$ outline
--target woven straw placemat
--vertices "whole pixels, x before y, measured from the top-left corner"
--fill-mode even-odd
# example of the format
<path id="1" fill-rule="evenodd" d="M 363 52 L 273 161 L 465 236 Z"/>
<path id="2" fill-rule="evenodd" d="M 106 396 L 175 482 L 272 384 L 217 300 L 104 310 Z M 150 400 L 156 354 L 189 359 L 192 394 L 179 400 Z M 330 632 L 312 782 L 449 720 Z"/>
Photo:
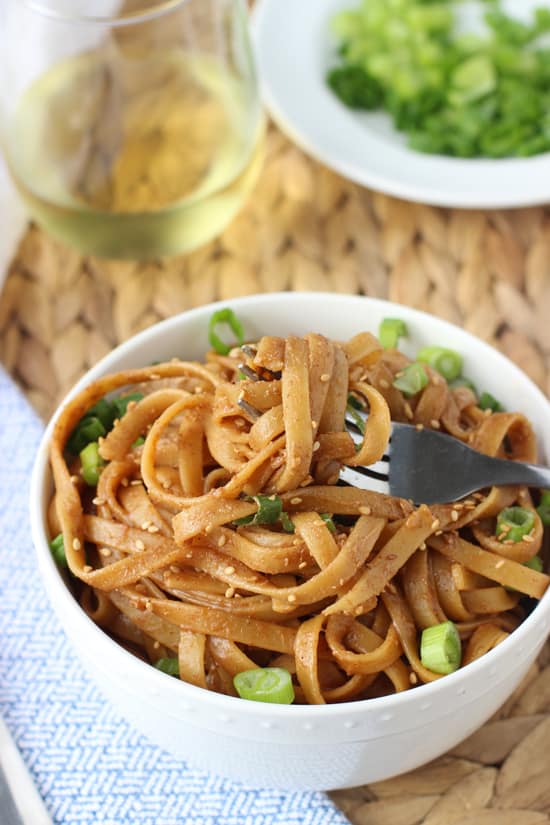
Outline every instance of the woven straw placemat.
<path id="1" fill-rule="evenodd" d="M 213 300 L 277 290 L 317 290 L 369 294 L 433 312 L 487 340 L 517 362 L 544 391 L 550 394 L 550 208 L 481 212 L 439 209 L 408 203 L 362 189 L 315 163 L 272 128 L 269 133 L 265 168 L 249 203 L 220 238 L 190 255 L 147 263 L 117 262 L 81 257 L 30 226 L 14 257 L 0 302 L 0 358 L 45 419 L 76 379 L 115 345 L 160 319 Z M 550 650 L 548 646 L 519 690 L 487 725 L 451 753 L 410 774 L 383 783 L 335 793 L 334 798 L 356 825 L 536 825 L 550 822 L 550 783 L 546 759 L 550 744 Z"/>

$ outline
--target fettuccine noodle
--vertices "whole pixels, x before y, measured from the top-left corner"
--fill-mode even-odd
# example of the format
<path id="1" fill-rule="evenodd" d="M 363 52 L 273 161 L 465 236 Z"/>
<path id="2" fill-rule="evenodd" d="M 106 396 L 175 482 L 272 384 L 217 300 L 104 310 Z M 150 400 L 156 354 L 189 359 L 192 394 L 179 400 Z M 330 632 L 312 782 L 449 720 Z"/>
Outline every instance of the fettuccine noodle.
<path id="1" fill-rule="evenodd" d="M 180 679 L 203 688 L 236 696 L 232 678 L 244 670 L 267 666 L 285 667 L 293 676 L 297 701 L 317 704 L 362 699 L 400 691 L 441 678 L 420 661 L 419 642 L 421 630 L 451 619 L 463 640 L 463 665 L 486 653 L 513 632 L 525 615 L 525 596 L 540 600 L 550 581 L 547 575 L 523 564 L 541 551 L 544 530 L 527 487 L 494 487 L 449 505 L 413 507 L 409 501 L 337 484 L 342 465 L 367 465 L 379 460 L 387 449 L 391 419 L 442 430 L 488 454 L 528 461 L 536 460 L 535 438 L 529 422 L 520 413 L 484 413 L 467 387 L 452 390 L 438 373 L 427 366 L 428 385 L 409 399 L 394 386 L 395 377 L 410 361 L 396 350 L 383 350 L 375 337 L 365 332 L 342 344 L 318 335 L 271 337 L 223 356 L 210 351 L 204 364 L 177 360 L 99 378 L 64 407 L 56 423 L 50 452 L 56 490 L 49 511 L 51 534 L 61 533 L 73 587 L 84 609 L 111 636 L 151 664 L 164 657 L 177 658 Z M 96 489 L 83 483 L 79 459 L 67 453 L 67 442 L 84 414 L 102 398 L 140 393 L 99 444 L 102 465 Z M 520 542 L 502 541 L 495 536 L 495 518 L 503 508 L 516 504 L 534 512 L 534 528 Z M 357 450 L 344 422 L 350 392 L 369 410 L 363 441 Z M 257 523 L 261 503 L 256 495 L 281 505 L 284 514 L 272 523 Z"/>

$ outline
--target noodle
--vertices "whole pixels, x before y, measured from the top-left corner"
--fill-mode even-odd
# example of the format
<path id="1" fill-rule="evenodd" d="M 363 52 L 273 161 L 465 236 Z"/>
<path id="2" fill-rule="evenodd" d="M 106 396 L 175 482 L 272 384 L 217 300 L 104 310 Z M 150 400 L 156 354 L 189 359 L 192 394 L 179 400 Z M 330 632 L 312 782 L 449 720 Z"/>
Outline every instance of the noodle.
<path id="1" fill-rule="evenodd" d="M 397 350 L 383 350 L 375 337 L 365 332 L 342 344 L 317 335 L 270 337 L 222 355 L 210 351 L 204 364 L 176 360 L 100 378 L 68 403 L 56 421 L 51 448 L 55 492 L 47 512 L 52 536 L 61 530 L 67 564 L 83 609 L 115 639 L 146 661 L 176 658 L 179 678 L 191 684 L 235 696 L 233 676 L 257 667 L 285 667 L 293 677 L 297 701 L 318 704 L 356 700 L 404 690 L 442 677 L 421 661 L 420 634 L 444 622 L 454 622 L 464 645 L 463 666 L 489 651 L 509 635 L 525 616 L 525 596 L 540 599 L 550 583 L 549 576 L 524 564 L 541 552 L 545 531 L 527 487 L 495 487 L 453 504 L 414 507 L 409 501 L 336 484 L 342 465 L 369 465 L 384 456 L 393 419 L 439 429 L 490 455 L 528 461 L 536 460 L 535 434 L 525 416 L 513 413 L 484 414 L 469 388 L 452 389 L 436 370 L 426 366 L 427 385 L 409 398 L 392 384 L 410 362 Z M 80 458 L 68 451 L 72 436 L 100 402 L 137 393 L 98 441 L 99 463 L 97 484 L 84 483 Z M 515 542 L 496 534 L 496 516 L 509 506 L 518 506 L 532 518 L 532 529 Z M 369 411 L 363 438 L 357 449 L 345 427 L 349 393 Z"/>

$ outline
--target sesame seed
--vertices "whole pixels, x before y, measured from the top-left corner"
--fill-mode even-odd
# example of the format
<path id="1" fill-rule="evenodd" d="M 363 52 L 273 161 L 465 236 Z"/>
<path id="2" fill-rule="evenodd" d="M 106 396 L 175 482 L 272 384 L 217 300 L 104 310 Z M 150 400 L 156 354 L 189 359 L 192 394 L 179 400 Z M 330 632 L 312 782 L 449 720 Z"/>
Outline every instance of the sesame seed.
<path id="1" fill-rule="evenodd" d="M 100 549 L 100 554 L 104 557 L 110 557 L 112 554 L 111 548 L 104 547 Z"/>
<path id="2" fill-rule="evenodd" d="M 79 539 L 78 538 L 74 538 L 72 542 L 72 546 L 75 551 L 79 551 L 81 548 L 81 543 Z"/>
<path id="3" fill-rule="evenodd" d="M 372 511 L 370 506 L 360 506 L 359 509 L 359 513 L 366 516 L 370 516 Z"/>
<path id="4" fill-rule="evenodd" d="M 134 479 L 136 480 L 132 480 L 130 483 L 131 486 L 141 486 L 142 482 L 140 479 Z M 125 486 L 127 486 L 127 481 L 126 484 Z"/>
<path id="5" fill-rule="evenodd" d="M 157 641 L 156 640 L 153 644 L 153 648 L 156 650 L 158 650 L 160 646 L 160 643 Z"/>
<path id="6" fill-rule="evenodd" d="M 315 441 L 312 448 L 312 452 L 315 452 L 319 450 L 321 445 L 319 441 Z"/>
<path id="7" fill-rule="evenodd" d="M 233 597 L 235 595 L 235 591 L 233 587 L 230 587 L 226 589 L 225 593 L 225 597 L 229 599 Z"/>
<path id="8" fill-rule="evenodd" d="M 136 548 L 141 551 L 145 549 L 145 545 L 143 541 L 140 539 L 139 538 L 136 542 Z"/>
<path id="9" fill-rule="evenodd" d="M 185 557 L 188 559 L 192 559 L 193 558 L 193 554 L 194 553 L 191 552 L 187 553 Z"/>
<path id="10" fill-rule="evenodd" d="M 114 428 L 120 423 L 120 419 L 119 418 L 115 418 L 113 422 L 113 428 Z"/>
<path id="11" fill-rule="evenodd" d="M 427 549 L 426 541 L 425 543 L 424 541 L 419 545 L 419 549 L 423 551 Z"/>
<path id="12" fill-rule="evenodd" d="M 430 423 L 431 427 L 434 429 L 440 429 L 440 422 L 436 419 L 432 419 Z"/>
<path id="13" fill-rule="evenodd" d="M 297 505 L 301 503 L 302 503 L 302 498 L 298 497 L 293 497 L 290 501 L 291 504 L 293 505 Z"/>
<path id="14" fill-rule="evenodd" d="M 417 425 L 416 423 L 416 430 L 420 432 L 421 431 L 424 429 L 424 425 L 422 423 L 418 423 Z"/>
<path id="15" fill-rule="evenodd" d="M 409 679 L 410 683 L 414 685 L 418 683 L 418 679 L 417 675 L 413 670 L 409 675 Z"/>
<path id="16" fill-rule="evenodd" d="M 443 530 L 439 529 L 435 532 L 436 537 L 437 536 L 439 536 L 443 534 Z"/>
<path id="17" fill-rule="evenodd" d="M 145 605 L 145 609 L 148 611 L 152 611 L 153 610 L 153 606 L 151 601 L 147 601 Z"/>
<path id="18" fill-rule="evenodd" d="M 316 429 L 318 425 L 318 422 L 314 420 L 312 420 L 311 423 L 312 429 Z"/>
<path id="19" fill-rule="evenodd" d="M 491 408 L 488 408 L 484 410 L 483 413 L 486 417 L 488 417 L 492 415 L 493 411 Z"/>
<path id="20" fill-rule="evenodd" d="M 97 506 L 100 506 L 106 504 L 105 499 L 98 497 L 94 497 L 92 501 L 93 504 Z"/>
<path id="21" fill-rule="evenodd" d="M 412 409 L 409 403 L 405 401 L 404 406 L 404 410 L 406 417 L 410 420 L 412 420 L 414 416 Z"/>
<path id="22" fill-rule="evenodd" d="M 169 570 L 174 574 L 178 574 L 181 572 L 180 568 L 176 565 L 170 565 Z"/>
<path id="23" fill-rule="evenodd" d="M 434 531 L 438 529 L 440 527 L 440 523 L 439 519 L 434 519 L 434 520 L 431 525 L 431 529 Z"/>
<path id="24" fill-rule="evenodd" d="M 330 374 L 326 373 L 325 373 L 320 376 L 320 381 L 324 383 L 328 382 L 330 379 Z"/>
<path id="25" fill-rule="evenodd" d="M 303 561 L 298 565 L 298 569 L 303 569 L 307 566 L 307 562 L 306 561 Z"/>
<path id="26" fill-rule="evenodd" d="M 151 373 L 149 377 L 150 377 L 150 380 L 158 380 L 161 378 L 160 374 L 156 373 Z"/>
<path id="27" fill-rule="evenodd" d="M 73 484 L 77 484 L 79 481 L 79 477 L 76 475 L 72 475 L 70 476 L 70 480 Z"/>
<path id="28" fill-rule="evenodd" d="M 356 607 L 354 612 L 356 616 L 360 616 L 363 612 L 363 607 L 362 605 L 358 605 L 360 606 Z"/>
<path id="29" fill-rule="evenodd" d="M 451 512 L 451 518 L 453 522 L 456 522 L 459 518 L 459 514 L 457 510 L 455 509 L 454 508 Z"/>
<path id="30" fill-rule="evenodd" d="M 228 566 L 224 569 L 224 573 L 227 575 L 231 575 L 235 573 L 235 568 L 232 566 Z"/>
<path id="31" fill-rule="evenodd" d="M 296 601 L 296 595 L 292 594 L 289 594 L 287 598 L 288 602 L 293 603 Z"/>
<path id="32" fill-rule="evenodd" d="M 498 561 L 495 566 L 495 569 L 499 569 L 506 563 L 502 559 Z"/>
<path id="33" fill-rule="evenodd" d="M 151 521 L 144 521 L 141 525 L 141 529 L 144 530 L 148 530 L 149 526 L 151 525 Z"/>
<path id="34" fill-rule="evenodd" d="M 510 545 L 516 544 L 515 543 L 513 540 L 509 539 L 505 540 L 504 540 L 503 544 Z"/>
<path id="35" fill-rule="evenodd" d="M 535 540 L 534 536 L 533 536 L 529 534 L 523 536 L 523 541 L 530 543 L 534 542 Z"/>
<path id="36" fill-rule="evenodd" d="M 129 482 L 127 478 L 122 478 L 120 483 L 123 487 L 127 487 L 129 483 Z"/>
<path id="37" fill-rule="evenodd" d="M 89 565 L 85 565 L 82 570 L 86 573 L 88 573 L 92 572 L 93 568 Z"/>
<path id="38" fill-rule="evenodd" d="M 155 525 L 151 525 L 148 529 L 149 534 L 153 534 L 159 532 L 159 527 Z"/>
<path id="39" fill-rule="evenodd" d="M 134 409 L 137 405 L 137 403 L 135 400 L 131 400 L 127 405 L 126 409 L 128 410 L 126 411 Z"/>
<path id="40" fill-rule="evenodd" d="M 221 535 L 218 540 L 217 545 L 218 543 L 218 547 L 223 547 L 225 544 L 227 540 L 226 536 L 225 535 Z"/>
<path id="41" fill-rule="evenodd" d="M 382 378 L 379 382 L 380 387 L 384 388 L 385 389 L 389 389 L 390 385 L 390 384 L 386 379 Z"/>

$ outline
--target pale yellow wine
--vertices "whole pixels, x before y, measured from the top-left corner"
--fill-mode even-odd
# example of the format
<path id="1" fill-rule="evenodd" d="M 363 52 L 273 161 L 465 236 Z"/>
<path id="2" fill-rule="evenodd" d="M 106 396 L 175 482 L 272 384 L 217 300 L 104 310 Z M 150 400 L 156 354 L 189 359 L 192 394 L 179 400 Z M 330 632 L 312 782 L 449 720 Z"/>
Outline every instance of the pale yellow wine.
<path id="1" fill-rule="evenodd" d="M 214 59 L 169 48 L 145 54 L 111 55 L 100 49 L 59 63 L 34 83 L 20 102 L 7 139 L 6 152 L 13 178 L 36 220 L 55 235 L 87 253 L 110 257 L 150 257 L 173 254 L 193 248 L 217 235 L 238 210 L 256 180 L 262 160 L 263 118 L 255 93 Z"/>

